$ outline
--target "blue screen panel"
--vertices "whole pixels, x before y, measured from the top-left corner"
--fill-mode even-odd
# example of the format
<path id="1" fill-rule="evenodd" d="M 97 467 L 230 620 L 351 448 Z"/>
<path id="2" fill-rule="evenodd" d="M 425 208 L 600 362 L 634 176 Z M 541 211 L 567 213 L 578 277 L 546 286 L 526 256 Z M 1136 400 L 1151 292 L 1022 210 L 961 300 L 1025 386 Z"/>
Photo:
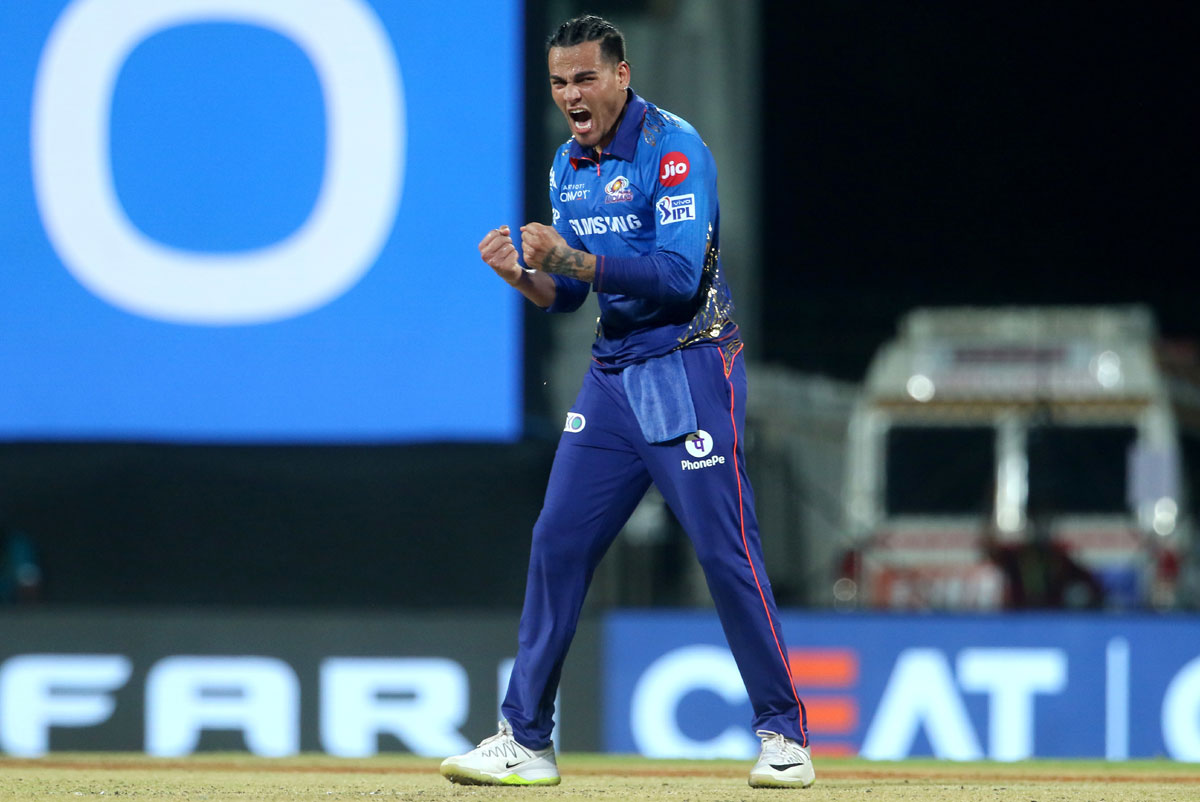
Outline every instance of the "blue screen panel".
<path id="1" fill-rule="evenodd" d="M 147 439 L 216 442 L 395 442 L 442 439 L 512 439 L 520 435 L 520 300 L 479 260 L 475 245 L 489 228 L 519 219 L 521 192 L 521 3 L 484 0 L 450 5 L 355 1 L 176 0 L 170 3 L 77 0 L 0 6 L 0 237 L 0 439 Z"/>

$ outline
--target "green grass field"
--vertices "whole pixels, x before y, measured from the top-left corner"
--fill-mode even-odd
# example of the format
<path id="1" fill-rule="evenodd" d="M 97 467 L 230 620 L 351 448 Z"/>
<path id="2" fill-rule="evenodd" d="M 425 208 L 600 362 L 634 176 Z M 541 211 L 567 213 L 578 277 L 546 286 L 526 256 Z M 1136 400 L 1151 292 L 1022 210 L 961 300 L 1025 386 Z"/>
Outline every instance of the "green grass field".
<path id="1" fill-rule="evenodd" d="M 817 760 L 817 784 L 806 790 L 754 790 L 745 785 L 750 763 L 726 761 L 669 761 L 601 755 L 565 754 L 559 760 L 564 782 L 552 788 L 494 788 L 451 785 L 437 773 L 438 761 L 404 756 L 349 760 L 317 755 L 267 760 L 240 754 L 208 754 L 180 759 L 158 759 L 127 753 L 58 753 L 42 759 L 0 758 L 0 800 L 111 798 L 150 800 L 356 800 L 381 798 L 419 801 L 532 798 L 636 800 L 640 802 L 706 802 L 773 799 L 793 795 L 808 802 L 843 800 L 890 802 L 894 800 L 1011 800 L 1015 802 L 1188 801 L 1200 799 L 1200 767 L 1161 761 L 1110 763 L 1092 761 L 961 764 L 935 761 L 871 762 L 855 759 Z"/>

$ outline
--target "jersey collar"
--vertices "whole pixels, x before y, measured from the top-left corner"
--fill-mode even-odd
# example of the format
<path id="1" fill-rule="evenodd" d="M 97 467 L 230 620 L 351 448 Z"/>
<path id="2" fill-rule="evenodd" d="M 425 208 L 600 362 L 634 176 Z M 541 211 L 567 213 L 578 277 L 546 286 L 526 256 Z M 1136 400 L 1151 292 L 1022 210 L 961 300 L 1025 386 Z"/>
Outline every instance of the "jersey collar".
<path id="1" fill-rule="evenodd" d="M 600 158 L 610 156 L 631 162 L 635 154 L 637 140 L 641 132 L 647 106 L 646 102 L 629 87 L 627 104 L 616 134 L 607 149 L 603 151 Z M 569 161 L 574 169 L 578 169 L 581 162 L 597 163 L 594 150 L 581 147 L 573 137 L 568 146 Z"/>

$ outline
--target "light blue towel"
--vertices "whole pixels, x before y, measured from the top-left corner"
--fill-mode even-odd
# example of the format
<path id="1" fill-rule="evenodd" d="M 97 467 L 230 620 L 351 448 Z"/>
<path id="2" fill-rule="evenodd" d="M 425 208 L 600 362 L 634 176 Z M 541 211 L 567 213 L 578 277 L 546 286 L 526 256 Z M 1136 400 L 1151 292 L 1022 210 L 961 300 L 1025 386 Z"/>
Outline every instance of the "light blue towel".
<path id="1" fill-rule="evenodd" d="M 694 406 L 681 351 L 672 351 L 666 355 L 627 367 L 621 372 L 625 391 L 646 441 L 650 443 L 666 442 L 695 432 L 698 428 Z"/>

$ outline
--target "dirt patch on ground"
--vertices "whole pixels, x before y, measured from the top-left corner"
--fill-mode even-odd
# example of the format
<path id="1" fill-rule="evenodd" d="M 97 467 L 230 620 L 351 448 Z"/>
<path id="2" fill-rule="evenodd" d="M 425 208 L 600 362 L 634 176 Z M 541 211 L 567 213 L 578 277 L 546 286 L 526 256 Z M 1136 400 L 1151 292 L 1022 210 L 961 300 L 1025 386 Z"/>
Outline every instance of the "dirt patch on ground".
<path id="1" fill-rule="evenodd" d="M 94 760 L 43 758 L 30 759 L 0 758 L 0 769 L 27 769 L 81 771 L 147 771 L 281 773 L 396 775 L 437 773 L 437 763 L 376 765 L 360 761 L 341 763 L 323 761 L 310 763 L 261 761 L 247 762 L 198 759 L 179 760 L 163 759 Z M 1107 766 L 1095 773 L 1066 773 L 1041 769 L 1035 765 L 1010 765 L 1001 770 L 976 769 L 965 771 L 953 763 L 944 767 L 884 768 L 825 768 L 818 771 L 821 780 L 855 781 L 885 781 L 906 780 L 921 781 L 956 780 L 968 775 L 973 782 L 1009 782 L 1026 780 L 1062 783 L 1102 782 L 1183 784 L 1200 785 L 1200 773 L 1177 773 L 1115 770 Z M 743 775 L 747 767 L 722 765 L 714 766 L 698 760 L 694 766 L 649 766 L 621 765 L 620 772 L 623 776 L 648 778 L 731 777 Z M 591 777 L 610 775 L 614 769 L 589 765 L 573 766 L 568 756 L 559 763 L 564 775 Z"/>

